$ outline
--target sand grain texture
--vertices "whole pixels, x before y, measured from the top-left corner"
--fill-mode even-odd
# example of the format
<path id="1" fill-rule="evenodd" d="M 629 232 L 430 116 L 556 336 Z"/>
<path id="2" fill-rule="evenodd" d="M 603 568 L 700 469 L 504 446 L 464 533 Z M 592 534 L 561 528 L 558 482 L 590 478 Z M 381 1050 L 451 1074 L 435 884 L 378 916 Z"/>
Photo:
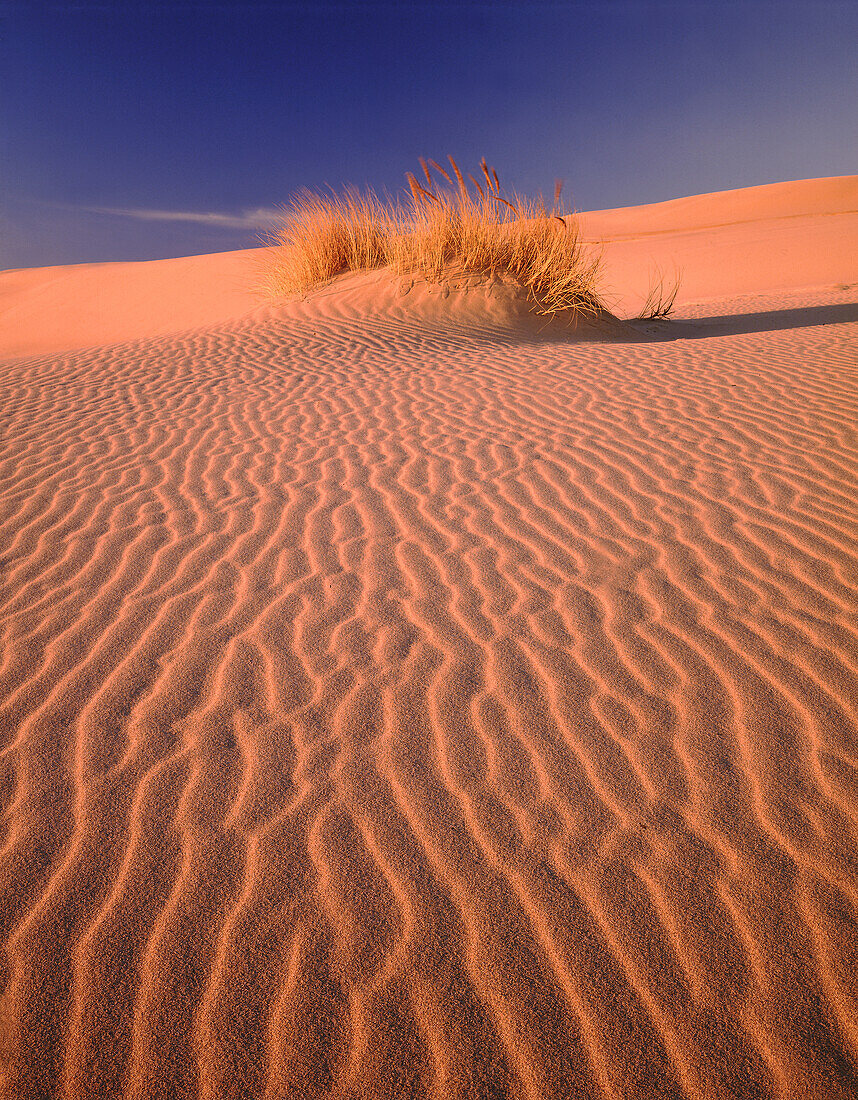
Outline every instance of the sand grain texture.
<path id="1" fill-rule="evenodd" d="M 254 308 L 233 298 L 174 332 L 182 303 L 155 334 L 131 330 L 145 318 L 112 316 L 122 342 L 54 330 L 67 349 L 21 357 L 27 337 L 11 337 L 0 371 L 0 943 L 0 1095 L 9 1098 L 504 1098 L 797 1098 L 840 1100 L 858 1095 L 858 728 L 857 288 L 793 273 L 794 287 L 749 295 L 738 257 L 734 298 L 680 300 L 679 320 L 587 342 L 524 324 L 500 288 L 454 293 L 359 275 L 302 302 Z M 816 209 L 790 231 L 814 239 Z"/>

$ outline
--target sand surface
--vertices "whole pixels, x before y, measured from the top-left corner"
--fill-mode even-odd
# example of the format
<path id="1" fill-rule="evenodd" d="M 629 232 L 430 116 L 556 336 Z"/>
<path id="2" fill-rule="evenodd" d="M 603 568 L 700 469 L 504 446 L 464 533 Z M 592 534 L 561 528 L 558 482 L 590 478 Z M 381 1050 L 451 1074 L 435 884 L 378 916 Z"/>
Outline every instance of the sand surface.
<path id="1" fill-rule="evenodd" d="M 4 1100 L 414 1098 L 843 1100 L 858 1095 L 858 222 L 858 178 L 779 185 L 587 216 L 623 302 L 633 303 L 651 259 L 686 271 L 676 319 L 586 339 L 530 323 L 503 286 L 442 290 L 377 274 L 344 279 L 303 302 L 260 304 L 251 283 L 260 253 L 0 273 L 0 1092 Z"/>

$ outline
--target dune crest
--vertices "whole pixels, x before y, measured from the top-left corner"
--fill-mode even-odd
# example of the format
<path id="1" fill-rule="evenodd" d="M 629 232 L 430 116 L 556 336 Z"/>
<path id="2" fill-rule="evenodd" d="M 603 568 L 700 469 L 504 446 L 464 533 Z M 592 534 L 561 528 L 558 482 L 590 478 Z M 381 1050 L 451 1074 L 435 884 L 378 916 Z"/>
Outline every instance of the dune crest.
<path id="1" fill-rule="evenodd" d="M 510 288 L 409 286 L 377 273 L 335 283 L 304 300 L 270 304 L 216 296 L 185 327 L 21 358 L 26 331 L 0 365 L 0 1095 L 6 1100 L 399 1098 L 845 1100 L 858 1090 L 858 725 L 857 308 L 854 285 L 747 295 L 741 269 L 728 299 L 681 303 L 676 325 L 641 326 L 619 338 L 582 340 L 528 330 Z M 35 293 L 59 311 L 45 344 L 85 331 L 60 325 L 61 286 L 33 273 L 14 273 L 19 317 L 36 316 Z M 64 293 L 111 284 L 111 272 L 69 272 Z M 160 292 L 158 326 L 192 319 Z M 130 264 L 143 282 L 178 269 Z M 111 331 L 144 323 L 132 310 Z M 237 274 L 244 260 L 213 258 Z"/>

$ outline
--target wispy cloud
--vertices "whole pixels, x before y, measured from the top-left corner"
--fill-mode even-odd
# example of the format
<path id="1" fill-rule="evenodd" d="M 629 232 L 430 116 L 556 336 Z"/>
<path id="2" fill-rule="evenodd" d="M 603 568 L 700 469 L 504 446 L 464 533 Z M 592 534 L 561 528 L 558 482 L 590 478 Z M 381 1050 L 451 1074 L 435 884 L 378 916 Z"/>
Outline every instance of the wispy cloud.
<path id="1" fill-rule="evenodd" d="M 215 212 L 175 211 L 151 209 L 96 207 L 78 207 L 86 212 L 150 221 L 170 222 L 175 221 L 193 223 L 232 229 L 270 229 L 278 224 L 282 216 L 277 210 L 269 208 L 259 208 L 243 211 L 237 214 L 227 214 Z"/>

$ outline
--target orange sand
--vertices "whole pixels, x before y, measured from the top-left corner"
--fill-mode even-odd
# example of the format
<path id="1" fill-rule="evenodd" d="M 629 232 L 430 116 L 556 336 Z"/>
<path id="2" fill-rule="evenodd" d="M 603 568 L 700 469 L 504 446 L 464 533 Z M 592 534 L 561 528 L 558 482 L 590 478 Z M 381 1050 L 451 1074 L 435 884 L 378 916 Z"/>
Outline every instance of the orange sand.
<path id="1" fill-rule="evenodd" d="M 651 262 L 685 271 L 677 318 L 587 340 L 529 322 L 505 287 L 441 290 L 375 273 L 342 280 L 302 303 L 260 304 L 251 286 L 261 253 L 0 273 L 0 943 L 0 1095 L 11 1100 L 198 1097 L 214 1100 L 341 1098 L 764 1098 L 837 1100 L 858 1095 L 858 493 L 858 177 L 778 185 L 585 216 L 586 233 L 606 239 L 606 266 L 619 302 L 634 311 Z"/>

